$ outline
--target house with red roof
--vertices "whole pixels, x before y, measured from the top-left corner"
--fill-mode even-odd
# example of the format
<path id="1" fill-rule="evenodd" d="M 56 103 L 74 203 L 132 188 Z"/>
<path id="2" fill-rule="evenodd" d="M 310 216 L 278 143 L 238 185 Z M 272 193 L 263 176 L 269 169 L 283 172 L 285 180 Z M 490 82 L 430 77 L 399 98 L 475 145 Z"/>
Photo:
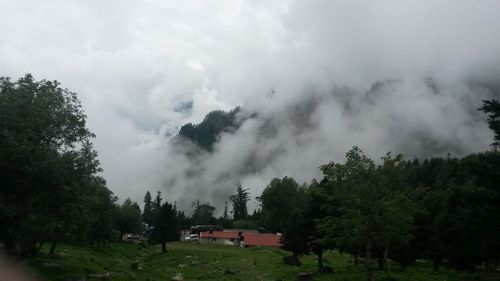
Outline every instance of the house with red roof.
<path id="1" fill-rule="evenodd" d="M 282 245 L 281 239 L 281 235 L 275 234 L 270 234 L 248 233 L 244 233 L 244 241 L 241 242 L 241 245 L 245 247 L 263 246 L 268 247 L 281 247 Z"/>
<path id="2" fill-rule="evenodd" d="M 264 234 L 248 232 L 226 231 L 206 231 L 204 232 L 200 232 L 200 243 L 205 244 L 216 244 L 236 246 L 247 247 L 282 247 L 281 235 L 277 234 Z"/>
<path id="3" fill-rule="evenodd" d="M 207 244 L 217 244 L 228 245 L 239 246 L 240 244 L 240 233 L 235 231 L 203 231 L 205 232 L 200 232 L 200 243 Z"/>

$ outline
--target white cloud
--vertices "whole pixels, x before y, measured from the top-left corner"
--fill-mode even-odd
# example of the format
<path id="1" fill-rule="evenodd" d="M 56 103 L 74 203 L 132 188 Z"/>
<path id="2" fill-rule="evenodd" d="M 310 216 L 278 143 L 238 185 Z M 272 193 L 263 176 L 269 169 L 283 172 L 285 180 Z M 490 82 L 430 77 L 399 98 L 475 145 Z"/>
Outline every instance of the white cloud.
<path id="1" fill-rule="evenodd" d="M 18 77 L 29 71 L 37 78 L 58 79 L 66 87 L 78 93 L 88 116 L 88 125 L 97 135 L 95 142 L 109 187 L 119 196 L 141 200 L 146 188 L 168 190 L 165 198 L 180 199 L 194 189 L 206 188 L 206 193 L 199 191 L 196 195 L 221 202 L 230 182 L 218 183 L 220 173 L 232 173 L 251 187 L 255 197 L 272 176 L 291 175 L 302 181 L 318 176 L 318 165 L 341 157 L 350 146 L 358 144 L 376 158 L 388 150 L 397 150 L 414 155 L 425 152 L 422 146 L 429 145 L 429 153 L 440 147 L 454 147 L 455 152 L 466 153 L 487 149 L 491 134 L 482 120 L 469 112 L 482 98 L 493 95 L 482 88 L 472 88 L 465 83 L 469 79 L 498 84 L 500 55 L 500 5 L 498 1 L 336 1 L 325 0 L 265 1 L 167 1 L 163 0 L 133 1 L 38 1 L 0 1 L 0 75 Z M 182 156 L 170 153 L 165 134 L 172 134 L 185 122 L 200 122 L 209 110 L 233 108 L 238 105 L 259 113 L 259 119 L 245 125 L 237 135 L 223 137 L 216 153 L 197 164 L 204 173 L 183 183 L 172 183 L 168 179 L 182 174 L 193 165 Z M 308 131 L 297 133 L 288 108 L 313 94 L 322 100 L 312 117 L 316 127 Z M 363 100 L 363 94 L 376 80 L 400 79 L 394 86 L 385 88 L 373 105 Z M 259 139 L 255 131 L 270 119 L 280 130 L 275 138 Z M 259 172 L 243 176 L 237 172 L 249 156 L 261 165 Z M 441 88 L 441 95 L 434 95 L 423 81 L 432 76 Z M 426 145 L 418 138 L 423 133 L 438 142 Z M 178 107 L 193 101 L 192 112 L 179 112 Z M 347 101 L 359 111 L 354 113 L 344 110 Z"/>

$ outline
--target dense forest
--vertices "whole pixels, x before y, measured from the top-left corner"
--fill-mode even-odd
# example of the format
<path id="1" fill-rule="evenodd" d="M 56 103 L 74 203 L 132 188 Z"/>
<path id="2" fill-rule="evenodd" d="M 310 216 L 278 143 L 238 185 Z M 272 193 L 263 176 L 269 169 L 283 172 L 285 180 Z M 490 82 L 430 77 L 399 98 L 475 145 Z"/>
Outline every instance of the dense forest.
<path id="1" fill-rule="evenodd" d="M 425 159 L 405 159 L 403 155 L 383 152 L 380 160 L 372 160 L 356 145 L 345 154 L 345 161 L 326 163 L 320 167 L 323 178 L 299 185 L 292 177 L 274 178 L 260 194 L 250 194 L 249 189 L 237 183 L 233 196 L 228 196 L 222 217 L 215 218 L 215 207 L 208 202 L 193 201 L 193 213 L 188 216 L 172 201 L 164 200 L 160 191 L 154 198 L 149 191 L 145 194 L 143 207 L 127 198 L 121 205 L 101 177 L 97 154 L 92 145 L 93 135 L 86 126 L 86 117 L 75 93 L 63 88 L 56 81 L 36 80 L 29 74 L 14 82 L 4 76 L 0 82 L 0 244 L 11 256 L 22 258 L 37 255 L 45 242 L 51 244 L 50 254 L 54 253 L 57 244 L 83 242 L 99 250 L 109 241 L 120 241 L 125 233 L 143 233 L 145 224 L 155 227 L 149 235 L 149 242 L 162 244 L 163 252 L 167 252 L 167 242 L 180 239 L 180 230 L 198 224 L 219 224 L 227 228 L 257 228 L 262 231 L 283 233 L 283 247 L 291 252 L 296 265 L 300 264 L 300 255 L 313 252 L 317 257 L 319 271 L 331 270 L 323 266 L 322 256 L 325 251 L 335 249 L 352 255 L 356 262 L 364 262 L 368 281 L 372 279 L 372 260 L 390 276 L 387 260 L 397 261 L 404 269 L 420 259 L 431 260 L 435 271 L 446 265 L 461 270 L 495 270 L 500 258 L 500 153 L 497 149 L 500 143 L 500 103 L 496 100 L 484 100 L 479 110 L 488 116 L 488 123 L 494 134 L 492 150 L 456 158 L 450 156 Z M 186 124 L 178 134 L 210 152 L 221 133 L 229 133 L 241 126 L 237 108 L 227 113 L 222 111 L 210 112 L 199 125 Z M 246 203 L 255 195 L 261 205 L 250 213 Z"/>

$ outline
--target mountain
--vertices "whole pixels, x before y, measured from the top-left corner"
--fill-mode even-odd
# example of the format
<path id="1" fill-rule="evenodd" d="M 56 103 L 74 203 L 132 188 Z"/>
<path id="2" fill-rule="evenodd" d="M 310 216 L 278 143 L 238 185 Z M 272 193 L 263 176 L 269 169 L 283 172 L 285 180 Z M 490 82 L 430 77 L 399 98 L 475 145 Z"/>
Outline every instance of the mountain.
<path id="1" fill-rule="evenodd" d="M 220 110 L 213 111 L 207 114 L 202 122 L 198 124 L 189 123 L 182 126 L 178 136 L 189 140 L 200 148 L 211 153 L 213 151 L 214 145 L 217 141 L 221 133 L 231 133 L 237 130 L 244 120 L 238 117 L 238 113 L 241 112 L 240 106 L 228 112 Z"/>

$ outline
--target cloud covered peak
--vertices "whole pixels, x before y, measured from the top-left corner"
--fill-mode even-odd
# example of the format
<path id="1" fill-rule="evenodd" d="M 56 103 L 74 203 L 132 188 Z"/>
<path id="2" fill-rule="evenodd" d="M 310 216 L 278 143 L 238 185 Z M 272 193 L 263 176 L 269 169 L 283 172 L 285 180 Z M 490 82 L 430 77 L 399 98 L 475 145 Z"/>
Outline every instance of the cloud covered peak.
<path id="1" fill-rule="evenodd" d="M 165 190 L 167 200 L 192 200 L 188 196 L 223 201 L 236 178 L 252 189 L 252 196 L 256 196 L 272 177 L 289 175 L 301 182 L 319 176 L 318 165 L 340 158 L 352 145 L 358 145 L 375 158 L 389 151 L 405 153 L 409 156 L 426 156 L 444 153 L 463 154 L 487 149 L 492 137 L 482 117 L 475 110 L 483 98 L 497 97 L 500 73 L 499 1 L 490 0 L 478 2 L 449 0 L 439 1 L 371 1 L 290 0 L 277 2 L 263 1 L 132 1 L 42 1 L 17 0 L 0 3 L 0 23 L 4 29 L 0 36 L 0 75 L 16 78 L 30 71 L 36 78 L 57 79 L 66 87 L 78 93 L 88 116 L 89 127 L 97 136 L 95 143 L 110 188 L 120 197 L 141 200 L 146 190 Z M 211 153 L 204 153 L 195 164 L 169 145 L 170 139 L 187 123 L 198 124 L 212 110 L 230 110 L 240 105 L 243 113 L 251 115 L 234 131 L 220 134 Z"/>

